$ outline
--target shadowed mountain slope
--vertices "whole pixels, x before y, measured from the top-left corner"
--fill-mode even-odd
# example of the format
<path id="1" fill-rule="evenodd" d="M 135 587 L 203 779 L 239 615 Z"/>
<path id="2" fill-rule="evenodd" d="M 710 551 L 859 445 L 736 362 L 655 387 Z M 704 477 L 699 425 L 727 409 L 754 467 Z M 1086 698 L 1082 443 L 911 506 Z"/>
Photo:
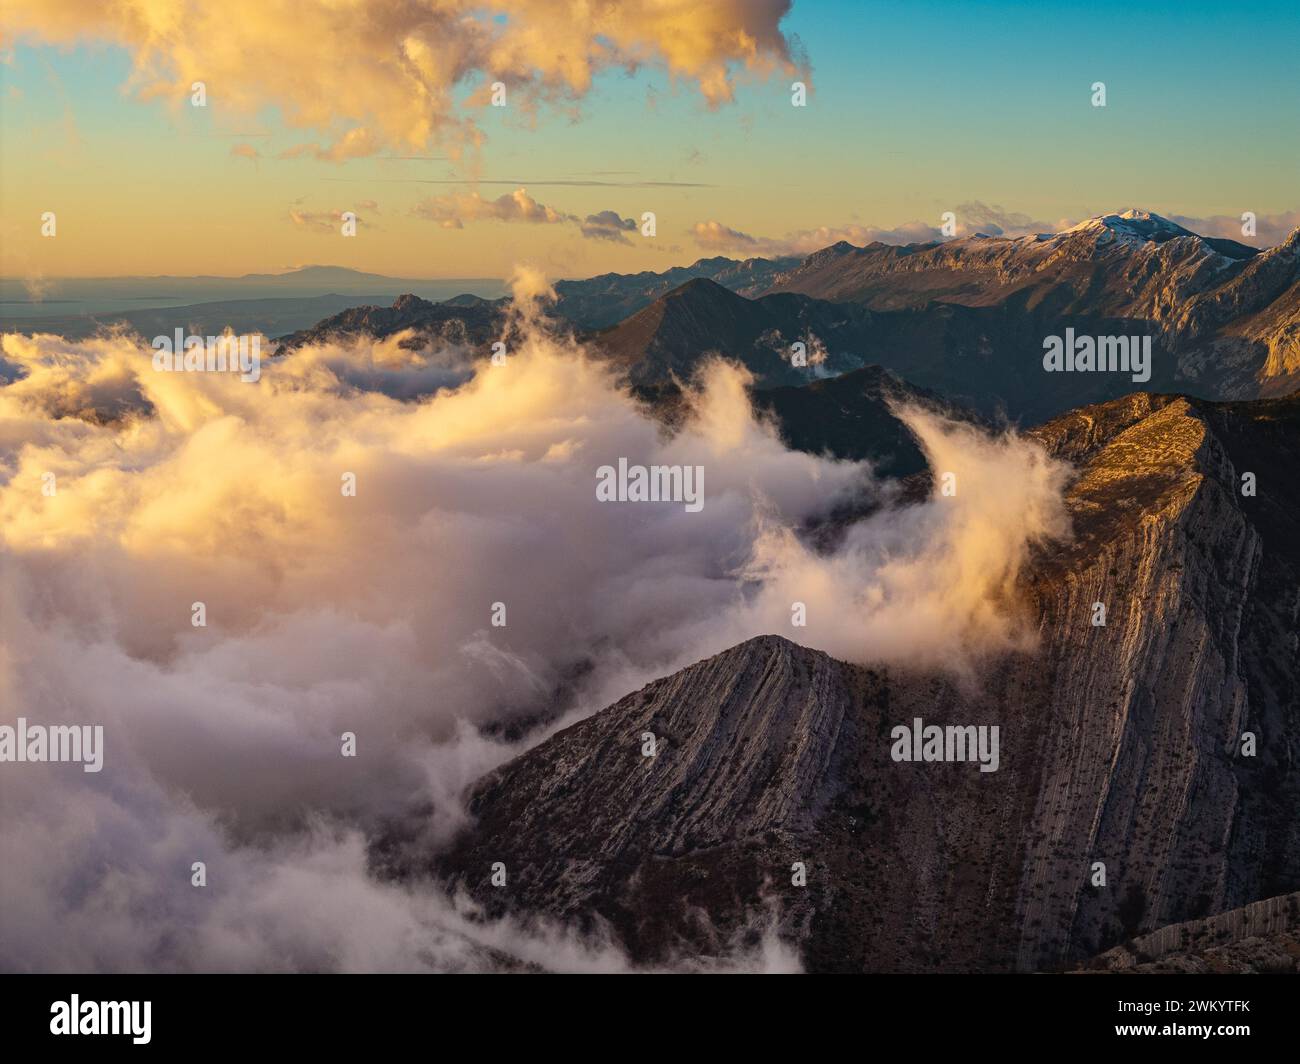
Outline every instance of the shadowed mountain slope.
<path id="1" fill-rule="evenodd" d="M 634 385 L 660 384 L 675 379 L 689 380 L 706 357 L 714 353 L 742 362 L 754 375 L 758 385 L 803 384 L 816 377 L 836 375 L 864 364 L 855 351 L 861 348 L 871 316 L 859 308 L 788 295 L 749 300 L 712 281 L 698 278 L 676 289 L 619 324 L 588 337 L 590 345 L 617 365 Z M 793 366 L 791 344 L 805 343 L 808 366 Z"/>
<path id="2" fill-rule="evenodd" d="M 558 281 L 555 286 L 558 298 L 554 312 L 583 329 L 596 330 L 613 325 L 639 311 L 660 297 L 694 279 L 705 278 L 743 296 L 752 296 L 769 287 L 781 272 L 796 267 L 800 260 L 796 257 L 771 259 L 755 258 L 740 261 L 724 257 L 715 257 L 699 260 L 690 266 L 674 268 L 658 273 L 648 271 L 635 274 L 609 273 L 586 279 Z"/>

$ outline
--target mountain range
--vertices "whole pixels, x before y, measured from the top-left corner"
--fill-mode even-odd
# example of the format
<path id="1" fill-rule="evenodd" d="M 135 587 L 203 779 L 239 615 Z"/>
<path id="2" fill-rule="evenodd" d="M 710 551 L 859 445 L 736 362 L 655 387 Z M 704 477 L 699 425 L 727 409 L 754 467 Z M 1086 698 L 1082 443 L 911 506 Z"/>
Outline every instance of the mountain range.
<path id="1" fill-rule="evenodd" d="M 635 387 L 669 391 L 711 352 L 735 359 L 749 367 L 759 388 L 796 385 L 873 364 L 984 414 L 1030 425 L 1085 403 L 1115 398 L 1135 390 L 1131 374 L 1111 372 L 1045 372 L 1044 341 L 1071 329 L 1080 336 L 1149 338 L 1152 352 L 1150 376 L 1141 387 L 1223 400 L 1285 395 L 1300 384 L 1300 230 L 1265 252 L 1228 240 L 1202 237 L 1149 212 L 1131 210 L 1090 220 L 1061 233 L 1015 238 L 973 237 L 908 246 L 835 244 L 799 261 L 706 259 L 680 270 L 559 282 L 554 317 L 612 360 Z M 337 332 L 364 331 L 380 336 L 405 328 L 443 336 L 449 314 L 464 318 L 467 343 L 484 346 L 498 326 L 481 312 L 493 304 L 429 304 L 405 299 L 393 315 L 353 309 L 284 339 L 287 348 Z M 805 345 L 806 366 L 791 357 L 795 343 Z"/>

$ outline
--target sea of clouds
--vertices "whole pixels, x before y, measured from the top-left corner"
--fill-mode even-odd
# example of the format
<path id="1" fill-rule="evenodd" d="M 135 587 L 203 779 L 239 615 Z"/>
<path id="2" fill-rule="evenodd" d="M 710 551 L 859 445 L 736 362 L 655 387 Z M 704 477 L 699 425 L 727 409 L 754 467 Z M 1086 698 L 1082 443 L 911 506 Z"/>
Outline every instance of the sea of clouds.
<path id="1" fill-rule="evenodd" d="M 516 277 L 510 357 L 495 366 L 480 351 L 411 349 L 406 337 L 331 342 L 265 361 L 256 385 L 228 373 L 155 373 L 148 343 L 122 332 L 75 343 L 50 335 L 5 335 L 0 356 L 1 722 L 103 724 L 104 771 L 88 775 L 74 765 L 6 764 L 0 768 L 0 966 L 7 970 L 462 970 L 516 963 L 568 970 L 623 970 L 630 965 L 612 943 L 525 921 L 486 922 L 432 885 L 380 883 L 367 872 L 366 843 L 388 818 L 429 806 L 429 845 L 439 846 L 467 823 L 460 797 L 471 781 L 562 727 L 652 680 L 758 634 L 778 633 L 846 660 L 953 670 L 969 679 L 988 655 L 1031 645 L 1010 593 L 1034 543 L 1065 535 L 1064 469 L 1016 435 L 991 436 L 923 409 L 900 410 L 936 469 L 956 474 L 957 494 L 903 507 L 867 465 L 793 452 L 750 411 L 743 368 L 713 359 L 693 382 L 685 425 L 670 434 L 621 389 L 608 366 L 544 325 L 545 282 L 523 271 Z M 634 463 L 704 466 L 705 507 L 596 501 L 596 469 L 623 457 Z M 878 507 L 823 552 L 799 531 L 864 498 Z M 756 971 L 798 967 L 791 949 L 770 936 L 715 963 Z M 548 723 L 510 743 L 492 726 L 541 713 Z M 358 757 L 340 757 L 340 735 L 356 733 Z M 208 887 L 190 886 L 192 862 L 206 862 Z M 806 603 L 808 627 L 791 627 L 793 602 Z M 506 604 L 507 627 L 491 627 L 492 603 Z M 207 627 L 191 626 L 192 603 L 205 603 Z M 356 497 L 341 493 L 343 474 L 356 474 Z"/>

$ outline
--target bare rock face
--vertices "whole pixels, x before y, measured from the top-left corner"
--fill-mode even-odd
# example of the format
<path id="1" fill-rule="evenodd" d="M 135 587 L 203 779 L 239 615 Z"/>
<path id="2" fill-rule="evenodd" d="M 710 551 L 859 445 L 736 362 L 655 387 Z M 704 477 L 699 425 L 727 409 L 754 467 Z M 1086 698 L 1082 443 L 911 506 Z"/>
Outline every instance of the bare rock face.
<path id="1" fill-rule="evenodd" d="M 1049 716 L 1057 724 L 1039 752 L 1043 773 L 1020 893 L 1020 967 L 1037 967 L 1057 961 L 1063 941 L 1101 942 L 1113 920 L 1166 920 L 1189 903 L 1219 909 L 1228 901 L 1226 849 L 1238 814 L 1238 766 L 1229 753 L 1245 723 L 1250 698 L 1237 659 L 1241 615 L 1262 550 L 1260 536 L 1228 495 L 1231 466 L 1188 403 L 1172 402 L 1120 432 L 1091 459 L 1070 494 L 1079 536 L 1075 547 L 1044 573 L 1043 650 L 1055 666 Z M 1079 864 L 1105 863 L 1107 887 L 1095 889 Z M 1088 619 L 1099 603 L 1107 609 L 1104 628 Z M 1193 794 L 1200 805 L 1195 820 L 1183 816 Z"/>
<path id="2" fill-rule="evenodd" d="M 1037 557 L 1021 588 L 1021 607 L 1040 635 L 1037 650 L 991 662 L 975 688 L 958 688 L 949 678 L 848 665 L 775 636 L 758 638 L 654 683 L 550 739 L 478 783 L 471 797 L 475 825 L 435 864 L 438 872 L 490 910 L 542 913 L 588 927 L 603 924 L 639 960 L 723 950 L 739 936 L 772 921 L 814 970 L 1036 970 L 1071 966 L 1134 936 L 1300 889 L 1300 714 L 1296 631 L 1300 598 L 1300 508 L 1289 483 L 1300 463 L 1300 397 L 1225 405 L 1139 394 L 1065 415 L 1035 431 L 1043 446 L 1080 469 L 1068 496 L 1075 538 Z M 891 729 L 919 717 L 927 723 L 1000 727 L 1001 765 L 987 774 L 972 763 L 904 763 L 891 759 Z M 491 864 L 501 860 L 510 872 L 506 889 L 488 886 Z M 1241 492 L 1246 473 L 1255 477 L 1256 494 Z"/>
<path id="3" fill-rule="evenodd" d="M 738 903 L 759 888 L 764 870 L 749 854 L 778 838 L 812 831 L 836 790 L 837 766 L 832 765 L 853 700 L 847 669 L 832 659 L 774 636 L 754 640 L 647 686 L 601 713 L 552 737 L 535 752 L 508 764 L 481 783 L 471 809 L 479 821 L 451 862 L 464 871 L 464 885 L 490 903 L 497 892 L 475 892 L 473 870 L 503 859 L 511 870 L 510 903 L 579 922 L 597 913 L 614 924 L 627 941 L 664 944 L 685 911 L 682 902 L 739 913 Z M 642 753 L 653 735 L 654 756 Z M 686 885 L 688 898 L 672 896 Z"/>
<path id="4" fill-rule="evenodd" d="M 1300 974 L 1300 892 L 1261 900 L 1208 918 L 1169 925 L 1126 942 L 1089 961 L 1081 970 L 1096 972 L 1257 973 Z"/>

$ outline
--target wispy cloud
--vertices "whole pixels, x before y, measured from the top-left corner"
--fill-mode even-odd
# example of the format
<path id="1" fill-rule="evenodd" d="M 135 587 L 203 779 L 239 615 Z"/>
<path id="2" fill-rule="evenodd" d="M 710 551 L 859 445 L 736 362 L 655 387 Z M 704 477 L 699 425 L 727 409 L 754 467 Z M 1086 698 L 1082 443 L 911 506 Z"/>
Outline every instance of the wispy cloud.
<path id="1" fill-rule="evenodd" d="M 54 281 L 45 277 L 40 271 L 32 271 L 22 278 L 23 287 L 30 301 L 34 303 L 41 303 L 53 292 L 56 286 Z"/>
<path id="2" fill-rule="evenodd" d="M 716 251 L 729 251 L 746 250 L 758 254 L 774 250 L 777 242 L 757 237 L 726 225 L 716 220 L 695 223 L 691 231 L 697 244 L 703 248 Z"/>
<path id="3" fill-rule="evenodd" d="M 307 157 L 322 161 L 340 163 L 350 159 L 367 156 L 375 153 L 380 145 L 374 131 L 364 128 L 354 128 L 330 145 L 323 146 L 317 143 L 300 144 L 280 152 L 278 157 L 282 159 L 291 159 Z"/>
<path id="4" fill-rule="evenodd" d="M 331 233 L 339 231 L 344 213 L 344 209 L 314 211 L 291 207 L 288 211 L 289 220 L 297 227 L 321 233 Z M 371 210 L 377 210 L 374 201 L 363 201 L 356 206 L 365 208 L 368 204 Z M 364 224 L 363 218 L 354 210 L 358 224 Z"/>

